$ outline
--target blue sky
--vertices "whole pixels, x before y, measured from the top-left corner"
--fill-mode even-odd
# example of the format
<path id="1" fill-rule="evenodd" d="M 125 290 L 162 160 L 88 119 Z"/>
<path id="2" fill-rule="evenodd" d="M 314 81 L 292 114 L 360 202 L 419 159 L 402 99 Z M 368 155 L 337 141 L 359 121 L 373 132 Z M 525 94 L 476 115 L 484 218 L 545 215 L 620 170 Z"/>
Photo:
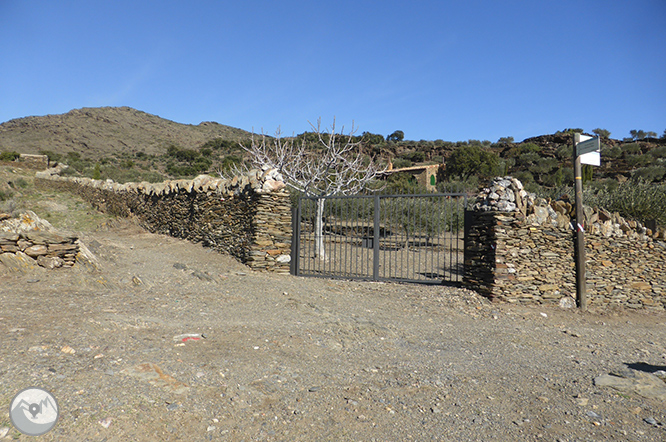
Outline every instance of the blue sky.
<path id="1" fill-rule="evenodd" d="M 309 131 L 308 120 L 329 125 L 334 119 L 348 131 L 353 121 L 359 130 L 386 135 L 396 130 L 404 130 L 406 139 L 491 140 L 510 135 L 518 140 L 571 127 L 586 129 L 605 128 L 616 138 L 627 137 L 631 128 L 662 133 L 666 128 L 666 0 L 586 0 L 346 1 L 128 1 L 36 1 L 0 0 L 0 122 L 25 116 L 63 113 L 78 107 L 128 106 L 181 123 L 197 124 L 205 120 L 272 134 L 279 125 L 284 133 Z"/>

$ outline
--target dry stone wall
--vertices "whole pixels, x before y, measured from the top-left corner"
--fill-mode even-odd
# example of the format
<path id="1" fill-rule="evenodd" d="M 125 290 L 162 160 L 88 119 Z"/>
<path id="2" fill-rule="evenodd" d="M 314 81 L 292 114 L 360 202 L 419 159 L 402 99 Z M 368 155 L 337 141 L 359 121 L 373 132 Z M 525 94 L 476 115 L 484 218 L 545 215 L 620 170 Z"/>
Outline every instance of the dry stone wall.
<path id="1" fill-rule="evenodd" d="M 24 154 L 20 154 L 18 161 L 23 165 L 31 168 L 43 170 L 48 169 L 49 165 L 49 159 L 47 155 Z"/>
<path id="2" fill-rule="evenodd" d="M 576 291 L 575 285 L 574 234 L 571 220 L 575 218 L 574 208 L 568 200 L 548 201 L 536 198 L 525 191 L 519 181 L 510 177 L 495 179 L 479 196 L 478 201 L 466 215 L 465 256 L 464 285 L 494 300 L 518 303 L 541 303 L 558 302 L 564 305 L 573 305 Z M 663 310 L 666 306 L 666 244 L 663 231 L 652 232 L 638 222 L 625 220 L 604 210 L 585 207 L 586 276 L 588 301 L 590 305 L 605 306 L 609 305 Z"/>
<path id="3" fill-rule="evenodd" d="M 204 174 L 192 180 L 176 180 L 159 183 L 129 183 L 123 184 L 86 178 L 62 177 L 52 171 L 38 172 L 36 180 L 38 185 L 70 191 L 80 195 L 99 210 L 119 216 L 136 217 L 142 225 L 152 232 L 166 234 L 200 243 L 231 255 L 254 269 L 288 273 L 290 265 L 291 227 L 291 207 L 289 194 L 279 173 L 274 170 L 255 171 L 245 176 L 238 176 L 231 179 L 218 179 Z"/>
<path id="4" fill-rule="evenodd" d="M 17 269 L 33 267 L 37 265 L 51 269 L 62 267 L 70 267 L 75 264 L 80 247 L 77 237 L 50 231 L 52 227 L 49 223 L 38 218 L 34 212 L 27 211 L 14 218 L 0 216 L 0 262 L 10 269 Z"/>

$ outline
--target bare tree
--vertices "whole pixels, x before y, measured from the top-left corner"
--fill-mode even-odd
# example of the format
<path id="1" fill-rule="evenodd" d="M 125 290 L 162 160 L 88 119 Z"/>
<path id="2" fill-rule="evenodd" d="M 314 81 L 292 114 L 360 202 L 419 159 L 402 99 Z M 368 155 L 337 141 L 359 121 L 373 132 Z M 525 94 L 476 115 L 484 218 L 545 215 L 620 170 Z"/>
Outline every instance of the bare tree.
<path id="1" fill-rule="evenodd" d="M 252 138 L 251 146 L 241 146 L 250 154 L 255 165 L 262 168 L 275 168 L 281 173 L 288 187 L 307 196 L 316 198 L 316 213 L 314 222 L 315 244 L 315 256 L 322 260 L 326 259 L 323 241 L 323 216 L 326 197 L 338 195 L 352 195 L 360 192 L 379 174 L 385 171 L 386 167 L 381 167 L 372 160 L 368 162 L 360 150 L 359 142 L 354 140 L 355 129 L 353 125 L 349 134 L 345 135 L 343 126 L 337 133 L 335 119 L 329 130 L 322 130 L 320 118 L 316 126 L 310 123 L 316 139 L 315 143 L 307 143 L 304 136 L 300 143 L 295 142 L 294 137 L 283 138 L 279 127 L 273 139 L 262 134 L 260 140 Z"/>

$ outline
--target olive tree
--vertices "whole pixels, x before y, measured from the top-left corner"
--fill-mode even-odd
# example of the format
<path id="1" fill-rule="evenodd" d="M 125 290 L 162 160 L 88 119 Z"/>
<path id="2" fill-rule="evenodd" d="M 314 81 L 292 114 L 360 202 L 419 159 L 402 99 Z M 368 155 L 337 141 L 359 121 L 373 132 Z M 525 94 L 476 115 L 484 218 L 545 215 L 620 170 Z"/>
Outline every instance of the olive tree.
<path id="1" fill-rule="evenodd" d="M 449 176 L 460 176 L 463 180 L 475 175 L 485 178 L 494 176 L 498 174 L 500 169 L 499 164 L 499 157 L 495 153 L 486 151 L 475 145 L 464 145 L 456 149 L 449 157 L 446 162 L 446 171 Z"/>
<path id="2" fill-rule="evenodd" d="M 611 133 L 608 130 L 600 128 L 597 128 L 592 131 L 593 133 L 601 138 L 609 138 Z"/>
<path id="3" fill-rule="evenodd" d="M 285 138 L 278 127 L 274 137 L 268 137 L 263 133 L 259 139 L 253 136 L 249 146 L 241 145 L 245 151 L 249 153 L 253 164 L 261 168 L 273 168 L 282 174 L 286 185 L 291 189 L 316 200 L 316 210 L 314 224 L 315 246 L 315 257 L 322 260 L 326 259 L 323 240 L 323 215 L 326 198 L 331 196 L 356 194 L 365 188 L 379 174 L 387 169 L 378 165 L 374 160 L 363 155 L 359 147 L 360 142 L 354 137 L 355 131 L 353 124 L 349 133 L 344 135 L 344 126 L 337 132 L 335 120 L 329 129 L 322 130 L 320 118 L 315 126 L 310 122 L 314 136 L 309 143 L 304 136 L 299 143 L 293 137 Z"/>

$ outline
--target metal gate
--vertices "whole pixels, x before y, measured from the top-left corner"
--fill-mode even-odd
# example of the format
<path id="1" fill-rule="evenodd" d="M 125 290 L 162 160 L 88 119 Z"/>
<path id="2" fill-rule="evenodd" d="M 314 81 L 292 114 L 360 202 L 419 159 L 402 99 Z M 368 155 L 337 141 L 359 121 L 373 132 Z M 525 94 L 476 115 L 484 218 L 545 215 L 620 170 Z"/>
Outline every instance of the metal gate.
<path id="1" fill-rule="evenodd" d="M 320 198 L 301 197 L 294 211 L 292 254 L 292 273 L 301 276 L 313 276 L 380 281 L 387 280 L 439 284 L 461 282 L 464 273 L 463 242 L 464 212 L 467 201 L 465 193 L 444 194 L 343 196 Z M 321 225 L 321 235 L 317 234 L 317 225 Z"/>

